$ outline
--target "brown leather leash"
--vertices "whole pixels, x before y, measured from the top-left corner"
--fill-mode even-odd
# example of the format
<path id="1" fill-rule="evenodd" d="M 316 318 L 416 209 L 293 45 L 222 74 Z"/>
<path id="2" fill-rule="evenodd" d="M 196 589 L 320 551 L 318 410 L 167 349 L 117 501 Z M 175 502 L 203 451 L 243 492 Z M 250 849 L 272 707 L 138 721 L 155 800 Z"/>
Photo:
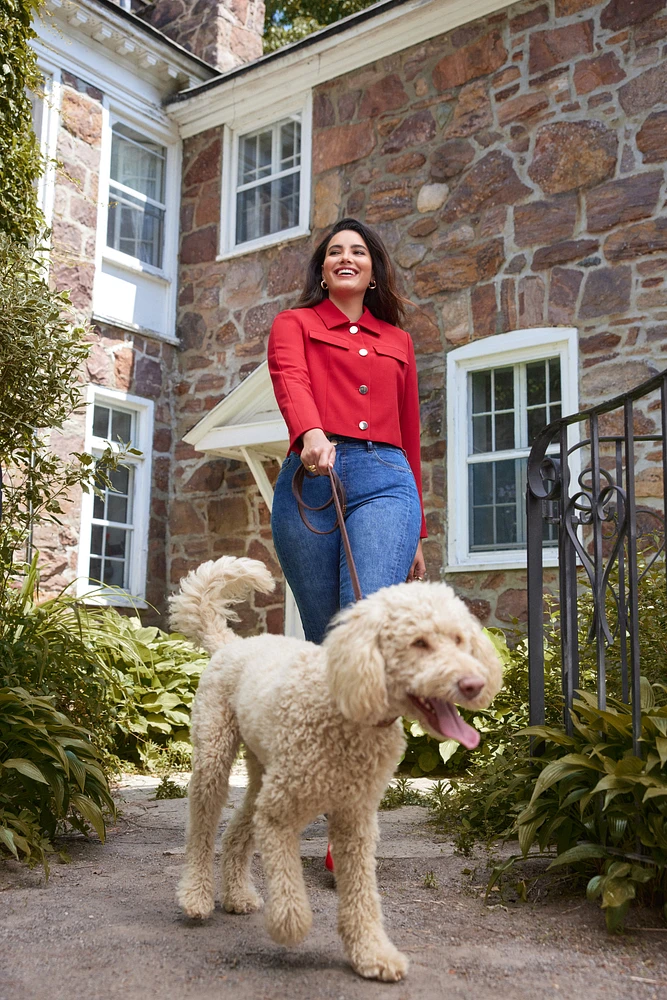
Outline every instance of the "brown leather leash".
<path id="1" fill-rule="evenodd" d="M 346 527 L 344 518 L 347 502 L 345 489 L 338 475 L 333 468 L 327 469 L 331 485 L 332 495 L 327 502 L 319 506 L 309 506 L 303 499 L 302 493 L 304 478 L 308 474 L 304 466 L 301 462 L 294 475 L 292 482 L 292 492 L 295 497 L 300 515 L 303 522 L 309 530 L 316 534 L 324 535 L 332 533 L 339 527 L 340 531 L 354 594 L 356 602 L 363 597 Z M 327 530 L 319 530 L 310 523 L 304 511 L 318 512 L 326 509 L 333 503 L 335 507 L 337 517 L 333 527 Z M 310 474 L 308 478 L 319 478 Z"/>
<path id="2" fill-rule="evenodd" d="M 329 468 L 328 473 L 332 490 L 332 495 L 327 502 L 319 506 L 310 506 L 305 503 L 302 494 L 303 482 L 307 472 L 304 466 L 301 462 L 295 473 L 292 482 L 292 490 L 295 497 L 301 518 L 306 527 L 315 534 L 326 535 L 340 528 L 345 553 L 353 589 L 355 601 L 360 601 L 363 597 L 344 519 L 346 507 L 346 492 L 340 478 L 333 468 Z M 319 530 L 310 523 L 306 516 L 305 511 L 319 512 L 326 509 L 333 503 L 335 507 L 337 518 L 332 528 L 325 530 Z M 397 721 L 397 717 L 375 724 L 375 728 L 387 728 Z M 309 473 L 309 478 L 318 478 Z"/>

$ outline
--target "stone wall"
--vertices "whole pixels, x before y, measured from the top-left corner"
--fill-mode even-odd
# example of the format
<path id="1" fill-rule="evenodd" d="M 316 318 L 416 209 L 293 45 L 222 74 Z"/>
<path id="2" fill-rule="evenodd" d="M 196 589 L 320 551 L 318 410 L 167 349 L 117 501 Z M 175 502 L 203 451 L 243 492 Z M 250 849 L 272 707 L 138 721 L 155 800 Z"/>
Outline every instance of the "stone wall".
<path id="1" fill-rule="evenodd" d="M 161 610 L 164 606 L 168 528 L 168 507 L 172 444 L 171 374 L 177 353 L 172 345 L 106 325 L 89 326 L 92 314 L 102 122 L 102 93 L 84 81 L 63 71 L 61 117 L 58 138 L 50 279 L 56 287 L 70 290 L 75 320 L 89 327 L 92 350 L 81 374 L 81 382 L 123 390 L 155 402 L 155 414 L 147 592 L 147 600 Z M 58 591 L 76 578 L 80 519 L 80 493 L 72 496 L 61 528 L 43 527 L 34 536 L 42 557 L 42 596 Z M 52 434 L 53 449 L 64 458 L 84 449 L 84 414 L 80 411 L 69 420 L 63 432 Z"/>
<path id="2" fill-rule="evenodd" d="M 136 12 L 141 18 L 195 55 L 224 72 L 240 64 L 259 58 L 262 54 L 262 38 L 265 12 L 263 0 L 176 0 L 155 0 Z"/>
<path id="3" fill-rule="evenodd" d="M 314 96 L 313 202 L 314 238 L 345 213 L 375 225 L 393 252 L 402 288 L 414 303 L 407 324 L 416 341 L 422 408 L 425 501 L 430 535 L 425 548 L 430 575 L 437 578 L 446 564 L 445 401 L 445 354 L 470 340 L 527 327 L 575 325 L 581 333 L 581 405 L 593 403 L 638 383 L 663 366 L 667 339 L 667 220 L 663 208 L 667 126 L 667 13 L 663 0 L 592 2 L 588 0 L 532 0 L 410 48 L 318 88 Z M 294 302 L 311 244 L 303 240 L 217 263 L 221 130 L 212 130 L 185 142 L 179 328 L 183 346 L 175 406 L 176 440 L 265 357 L 266 338 L 274 315 Z M 253 486 L 244 491 L 242 471 L 219 463 L 220 491 L 215 498 L 186 484 L 206 482 L 200 460 L 182 444 L 176 444 L 175 511 L 181 511 L 183 538 L 172 543 L 171 582 L 204 554 L 269 546 L 269 533 Z M 449 578 L 485 621 L 505 621 L 525 613 L 525 573 L 459 573 Z"/>

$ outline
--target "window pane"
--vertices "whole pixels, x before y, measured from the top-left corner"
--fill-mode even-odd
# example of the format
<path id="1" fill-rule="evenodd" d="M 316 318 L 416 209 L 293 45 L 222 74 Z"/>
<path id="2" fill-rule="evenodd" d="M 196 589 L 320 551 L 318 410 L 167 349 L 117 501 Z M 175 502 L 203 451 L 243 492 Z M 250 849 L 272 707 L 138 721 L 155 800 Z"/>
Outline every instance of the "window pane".
<path id="1" fill-rule="evenodd" d="M 514 409 L 514 368 L 506 368 L 504 369 L 496 369 L 494 373 L 495 391 L 495 410 Z"/>
<path id="2" fill-rule="evenodd" d="M 505 504 L 516 501 L 516 460 L 507 460 L 494 463 L 496 483 L 495 484 L 495 500 L 497 504 Z"/>
<path id="3" fill-rule="evenodd" d="M 485 416 L 475 416 L 472 418 L 473 430 L 473 453 L 480 453 L 492 451 L 491 418 L 490 414 Z"/>
<path id="4" fill-rule="evenodd" d="M 89 584 L 93 586 L 98 586 L 102 578 L 102 560 L 99 558 L 90 558 L 89 575 Z"/>
<path id="5" fill-rule="evenodd" d="M 165 148 L 143 136 L 129 127 L 117 122 L 112 128 L 111 179 L 116 181 L 159 202 L 164 202 L 164 174 Z"/>
<path id="6" fill-rule="evenodd" d="M 300 136 L 301 126 L 299 121 L 291 121 L 284 124 L 281 128 L 281 160 L 280 167 L 282 171 L 289 168 L 300 165 Z"/>
<path id="7" fill-rule="evenodd" d="M 91 532 L 91 553 L 95 555 L 102 555 L 103 549 L 103 537 L 104 529 L 101 525 L 93 524 Z"/>
<path id="8" fill-rule="evenodd" d="M 108 439 L 109 433 L 109 421 L 110 409 L 95 403 L 93 411 L 93 435 L 101 438 Z"/>
<path id="9" fill-rule="evenodd" d="M 562 409 L 560 403 L 550 406 L 549 422 L 555 420 L 560 419 Z"/>
<path id="10" fill-rule="evenodd" d="M 546 363 L 543 361 L 526 365 L 527 395 L 527 405 L 530 406 L 542 404 L 546 403 Z"/>
<path id="11" fill-rule="evenodd" d="M 107 520 L 120 523 L 127 523 L 128 519 L 128 502 L 127 498 L 110 493 L 108 496 L 107 507 Z"/>
<path id="12" fill-rule="evenodd" d="M 549 382 L 550 402 L 561 401 L 562 396 L 561 383 L 561 369 L 560 358 L 552 359 L 548 362 L 549 368 Z"/>
<path id="13" fill-rule="evenodd" d="M 493 470 L 492 463 L 483 462 L 485 463 L 476 463 L 470 466 L 471 474 L 471 486 L 472 502 L 473 506 L 487 505 L 493 503 Z"/>
<path id="14" fill-rule="evenodd" d="M 102 497 L 95 495 L 93 502 L 93 517 L 97 519 L 104 519 L 105 502 L 104 497 Z"/>
<path id="15" fill-rule="evenodd" d="M 264 177 L 270 176 L 272 164 L 272 153 L 273 131 L 270 129 L 259 134 L 241 137 L 239 144 L 239 161 L 238 180 L 239 184 L 250 183 Z"/>
<path id="16" fill-rule="evenodd" d="M 509 506 L 501 506 L 496 509 L 496 545 L 512 545 L 517 543 L 517 527 L 516 523 L 517 513 L 516 505 Z"/>
<path id="17" fill-rule="evenodd" d="M 111 439 L 114 441 L 120 440 L 126 443 L 132 441 L 132 414 L 127 412 L 114 409 L 112 412 L 112 424 Z"/>
<path id="18" fill-rule="evenodd" d="M 474 372 L 471 377 L 472 385 L 472 413 L 478 413 L 490 412 L 491 408 L 491 371 Z"/>
<path id="19" fill-rule="evenodd" d="M 127 494 L 129 489 L 129 468 L 126 466 L 119 466 L 118 468 L 109 473 L 109 478 L 114 491 L 124 494 Z"/>
<path id="20" fill-rule="evenodd" d="M 162 253 L 165 209 L 140 201 L 110 185 L 107 232 L 107 245 L 141 261 L 156 267 L 162 267 Z"/>
<path id="21" fill-rule="evenodd" d="M 300 173 L 293 173 L 279 180 L 276 184 L 278 188 L 277 196 L 278 200 L 278 211 L 277 230 L 292 228 L 298 224 L 299 216 Z"/>
<path id="22" fill-rule="evenodd" d="M 117 557 L 124 558 L 126 554 L 127 531 L 124 529 L 107 527 L 106 532 L 106 540 L 105 557 Z"/>
<path id="23" fill-rule="evenodd" d="M 528 411 L 527 417 L 528 421 L 528 443 L 532 444 L 541 430 L 543 430 L 547 423 L 547 412 L 546 407 L 539 407 Z"/>
<path id="24" fill-rule="evenodd" d="M 472 547 L 492 547 L 494 543 L 493 520 L 493 507 L 481 507 L 479 508 L 474 508 L 472 522 L 473 530 Z"/>
<path id="25" fill-rule="evenodd" d="M 495 415 L 495 429 L 496 433 L 495 440 L 495 450 L 501 450 L 514 448 L 515 444 L 514 425 L 514 411 Z"/>
<path id="26" fill-rule="evenodd" d="M 120 587 L 124 587 L 125 565 L 125 561 L 113 559 L 114 560 L 105 559 L 104 566 L 103 581 L 105 585 Z"/>

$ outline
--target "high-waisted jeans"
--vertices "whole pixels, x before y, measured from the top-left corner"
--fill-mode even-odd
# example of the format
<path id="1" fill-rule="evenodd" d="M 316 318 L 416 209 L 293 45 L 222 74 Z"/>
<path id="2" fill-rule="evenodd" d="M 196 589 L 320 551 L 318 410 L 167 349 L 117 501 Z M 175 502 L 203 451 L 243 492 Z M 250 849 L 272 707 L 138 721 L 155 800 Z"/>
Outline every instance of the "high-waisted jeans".
<path id="1" fill-rule="evenodd" d="M 382 587 L 405 581 L 415 555 L 420 536 L 421 514 L 419 496 L 412 471 L 402 450 L 395 446 L 367 441 L 346 439 L 337 441 L 335 469 L 345 488 L 347 499 L 345 522 L 363 596 L 368 596 Z M 319 644 L 323 639 L 330 621 L 337 611 L 353 602 L 354 596 L 339 529 L 328 535 L 315 535 L 302 522 L 292 490 L 292 478 L 301 461 L 297 453 L 290 453 L 283 463 L 275 488 L 271 522 L 275 548 L 286 579 L 295 597 L 307 639 Z M 331 497 L 331 481 L 327 475 L 303 479 L 303 500 L 311 507 L 323 505 Z M 324 512 L 305 511 L 309 521 L 319 530 L 331 528 L 337 517 L 332 503 Z"/>

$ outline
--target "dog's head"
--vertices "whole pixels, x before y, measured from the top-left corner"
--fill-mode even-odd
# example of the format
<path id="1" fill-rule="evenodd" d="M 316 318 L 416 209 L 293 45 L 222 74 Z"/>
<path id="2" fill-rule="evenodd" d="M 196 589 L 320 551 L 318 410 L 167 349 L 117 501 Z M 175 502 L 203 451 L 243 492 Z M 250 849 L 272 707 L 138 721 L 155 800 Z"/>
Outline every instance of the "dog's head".
<path id="1" fill-rule="evenodd" d="M 337 617 L 324 643 L 328 658 L 328 675 L 330 691 L 342 714 L 352 721 L 374 725 L 394 716 L 406 716 L 417 720 L 437 739 L 453 738 L 470 748 L 477 746 L 478 732 L 463 721 L 455 707 L 455 703 L 470 709 L 486 708 L 503 685 L 501 665 L 493 645 L 464 603 L 444 583 L 424 584 L 411 583 L 387 587 L 342 611 Z"/>

